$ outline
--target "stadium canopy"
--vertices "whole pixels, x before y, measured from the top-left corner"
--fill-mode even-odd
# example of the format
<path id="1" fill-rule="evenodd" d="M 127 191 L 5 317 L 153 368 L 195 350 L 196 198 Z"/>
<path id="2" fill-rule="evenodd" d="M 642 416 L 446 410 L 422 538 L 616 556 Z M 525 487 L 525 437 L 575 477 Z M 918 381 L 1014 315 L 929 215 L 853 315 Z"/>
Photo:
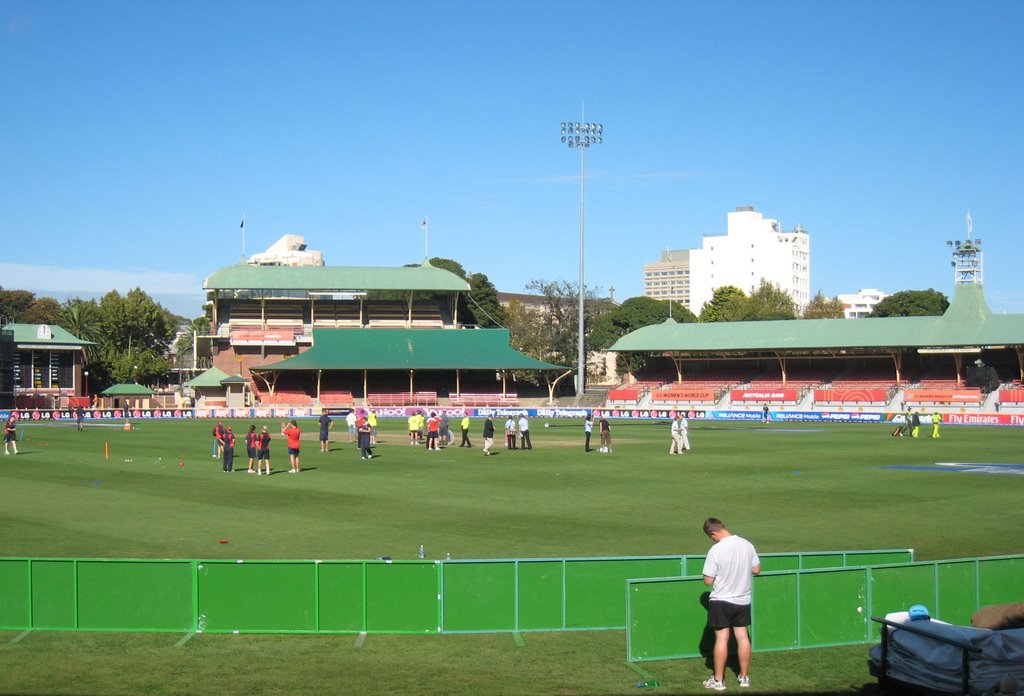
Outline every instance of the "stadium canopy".
<path id="1" fill-rule="evenodd" d="M 663 355 L 677 360 L 702 358 L 799 357 L 815 357 L 892 356 L 896 363 L 897 379 L 902 354 L 914 351 L 925 353 L 948 353 L 955 357 L 959 369 L 964 354 L 978 353 L 986 349 L 1015 349 L 1019 363 L 1024 364 L 1024 314 L 995 315 L 989 310 L 980 285 L 959 285 L 946 312 L 942 316 L 733 322 L 701 323 L 677 323 L 671 320 L 639 329 L 622 337 L 608 349 L 614 352 L 638 352 Z"/>
<path id="2" fill-rule="evenodd" d="M 206 370 L 184 384 L 184 386 L 192 388 L 218 388 L 222 386 L 222 382 L 230 376 L 227 373 L 217 367 L 213 367 Z"/>
<path id="3" fill-rule="evenodd" d="M 458 329 L 454 330 L 400 329 L 313 329 L 313 347 L 303 353 L 272 364 L 251 367 L 249 371 L 342 370 L 563 370 L 569 368 L 537 360 L 510 347 L 510 332 L 506 329 Z"/>
<path id="4" fill-rule="evenodd" d="M 135 383 L 122 383 L 113 385 L 102 391 L 100 395 L 107 396 L 119 397 L 130 396 L 154 396 L 154 391 L 142 385 Z"/>
<path id="5" fill-rule="evenodd" d="M 248 264 L 243 261 L 216 271 L 204 280 L 204 289 L 208 291 L 232 291 L 243 290 L 266 291 L 293 291 L 351 293 L 390 290 L 441 292 L 465 292 L 470 289 L 469 284 L 457 275 L 447 270 L 435 267 L 426 262 L 418 266 L 395 267 L 307 266 L 265 266 Z"/>
<path id="6" fill-rule="evenodd" d="M 19 349 L 75 350 L 98 344 L 78 338 L 60 326 L 53 324 L 38 324 L 10 323 L 2 326 L 4 334 L 9 333 L 14 346 Z"/>

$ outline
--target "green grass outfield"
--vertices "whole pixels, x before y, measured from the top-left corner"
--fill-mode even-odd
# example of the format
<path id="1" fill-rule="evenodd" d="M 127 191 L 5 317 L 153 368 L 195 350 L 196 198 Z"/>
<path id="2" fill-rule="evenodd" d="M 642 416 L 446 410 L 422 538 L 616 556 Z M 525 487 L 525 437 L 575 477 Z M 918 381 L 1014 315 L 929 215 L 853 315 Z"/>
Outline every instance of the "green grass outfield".
<path id="1" fill-rule="evenodd" d="M 704 552 L 709 545 L 700 524 L 713 514 L 764 552 L 911 547 L 919 560 L 1018 553 L 1024 551 L 1024 476 L 913 469 L 945 462 L 1024 465 L 1024 433 L 1017 428 L 943 427 L 942 438 L 891 438 L 886 426 L 691 422 L 691 453 L 669 457 L 668 423 L 613 423 L 613 453 L 584 452 L 580 422 L 531 420 L 534 450 L 509 452 L 498 442 L 490 459 L 481 455 L 481 419 L 473 419 L 473 448 L 431 452 L 408 446 L 402 421 L 382 421 L 378 457 L 364 462 L 337 422 L 328 455 L 318 452 L 315 421 L 303 421 L 303 473 L 290 476 L 279 422 L 271 422 L 273 477 L 225 473 L 210 453 L 212 422 L 139 421 L 131 433 L 116 427 L 21 423 L 20 455 L 0 458 L 0 556 L 48 557 L 213 558 L 414 558 L 421 543 L 430 557 L 483 558 L 655 555 Z M 634 693 L 641 676 L 626 666 L 624 632 L 523 633 L 524 646 L 508 635 L 370 636 L 360 647 L 353 636 L 197 636 L 179 646 L 177 634 L 0 633 L 0 692 L 92 694 L 170 693 Z M 873 693 L 862 646 L 754 655 L 752 692 Z M 698 693 L 708 670 L 700 659 L 645 663 L 641 669 L 662 684 L 655 693 Z M 239 446 L 235 469 L 245 469 L 244 447 Z M 240 442 L 249 422 L 233 421 Z"/>

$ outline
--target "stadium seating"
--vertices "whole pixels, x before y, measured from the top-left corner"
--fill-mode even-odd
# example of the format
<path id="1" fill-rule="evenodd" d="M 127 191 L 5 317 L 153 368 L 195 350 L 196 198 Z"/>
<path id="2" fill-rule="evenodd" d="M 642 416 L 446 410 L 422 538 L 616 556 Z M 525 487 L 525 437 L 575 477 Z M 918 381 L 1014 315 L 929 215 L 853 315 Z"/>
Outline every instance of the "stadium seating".
<path id="1" fill-rule="evenodd" d="M 451 395 L 450 402 L 452 406 L 475 407 L 519 407 L 519 400 L 517 394 L 504 394 L 493 392 L 486 393 L 478 392 L 463 392 L 456 395 Z"/>

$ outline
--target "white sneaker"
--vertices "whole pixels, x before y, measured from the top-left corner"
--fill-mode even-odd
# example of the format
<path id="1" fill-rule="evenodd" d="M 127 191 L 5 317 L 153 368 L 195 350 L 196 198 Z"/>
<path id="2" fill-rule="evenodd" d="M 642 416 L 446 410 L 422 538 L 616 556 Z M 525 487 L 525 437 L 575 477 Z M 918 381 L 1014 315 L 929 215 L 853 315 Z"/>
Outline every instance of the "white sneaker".
<path id="1" fill-rule="evenodd" d="M 726 690 L 726 686 L 723 682 L 716 679 L 712 676 L 707 680 L 703 682 L 704 689 L 712 689 L 718 691 L 722 691 Z"/>
<path id="2" fill-rule="evenodd" d="M 750 688 L 750 680 L 749 675 L 746 676 L 738 676 L 738 681 L 739 687 L 744 688 Z"/>

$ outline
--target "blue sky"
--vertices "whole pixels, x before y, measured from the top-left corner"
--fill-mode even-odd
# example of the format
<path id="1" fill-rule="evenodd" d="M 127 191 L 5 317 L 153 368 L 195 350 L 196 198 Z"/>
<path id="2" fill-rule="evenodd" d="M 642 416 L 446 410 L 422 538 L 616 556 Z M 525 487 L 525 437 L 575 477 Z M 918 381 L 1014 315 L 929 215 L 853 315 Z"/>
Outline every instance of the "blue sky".
<path id="1" fill-rule="evenodd" d="M 948 240 L 964 238 L 968 208 L 985 252 L 985 291 L 993 311 L 1024 312 L 1024 286 L 1017 282 L 1022 251 L 1020 210 L 1024 188 L 1024 2 L 842 2 L 524 1 L 410 2 L 145 2 L 0 0 L 0 285 L 63 297 L 142 287 L 178 314 L 200 315 L 203 278 L 242 255 L 241 216 L 246 215 L 245 254 L 262 251 L 285 233 L 300 234 L 333 265 L 399 265 L 423 260 L 423 217 L 429 217 L 429 255 L 456 258 L 470 271 L 485 273 L 500 290 L 520 293 L 532 278 L 577 280 L 579 248 L 579 156 L 559 142 L 559 122 L 583 117 L 605 124 L 605 143 L 586 154 L 586 282 L 621 299 L 642 294 L 642 268 L 667 248 L 697 248 L 703 234 L 725 234 L 726 213 L 747 204 L 790 229 L 800 223 L 812 236 L 811 288 L 831 296 L 864 288 L 953 290 Z"/>

